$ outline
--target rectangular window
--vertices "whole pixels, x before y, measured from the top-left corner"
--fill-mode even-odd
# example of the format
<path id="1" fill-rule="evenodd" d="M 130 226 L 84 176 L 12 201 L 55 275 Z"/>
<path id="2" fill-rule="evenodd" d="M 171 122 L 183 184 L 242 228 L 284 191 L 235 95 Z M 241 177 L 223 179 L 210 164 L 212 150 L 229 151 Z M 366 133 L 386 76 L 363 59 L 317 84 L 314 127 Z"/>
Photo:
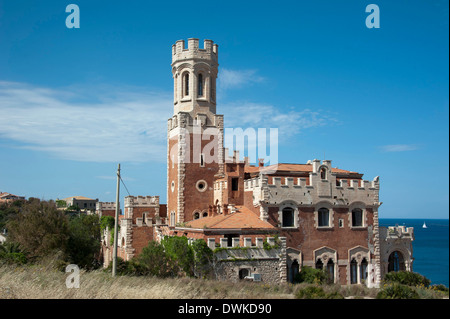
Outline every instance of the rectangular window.
<path id="1" fill-rule="evenodd" d="M 204 159 L 204 154 L 200 154 L 200 167 L 204 167 L 205 166 Z"/>
<path id="2" fill-rule="evenodd" d="M 352 212 L 352 226 L 356 227 L 361 226 L 362 226 L 362 210 L 360 209 L 354 209 Z"/>
<path id="3" fill-rule="evenodd" d="M 329 210 L 325 208 L 320 208 L 318 214 L 318 226 L 321 227 L 325 227 L 329 226 Z"/>
<path id="4" fill-rule="evenodd" d="M 240 178 L 232 178 L 232 191 L 238 191 L 239 179 Z"/>

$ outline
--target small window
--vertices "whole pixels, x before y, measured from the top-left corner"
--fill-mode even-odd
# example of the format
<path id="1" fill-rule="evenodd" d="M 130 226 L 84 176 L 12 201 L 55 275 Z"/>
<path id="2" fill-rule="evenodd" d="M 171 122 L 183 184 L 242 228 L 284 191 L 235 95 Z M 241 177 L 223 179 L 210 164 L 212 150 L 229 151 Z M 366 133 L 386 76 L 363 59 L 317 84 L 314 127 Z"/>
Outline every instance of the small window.
<path id="1" fill-rule="evenodd" d="M 200 166 L 203 167 L 205 166 L 204 161 L 204 154 L 200 154 Z"/>
<path id="2" fill-rule="evenodd" d="M 356 208 L 352 210 L 352 226 L 357 227 L 363 226 L 362 219 L 363 212 L 362 211 L 360 208 Z"/>
<path id="3" fill-rule="evenodd" d="M 203 80 L 203 76 L 204 75 L 200 74 L 198 76 L 198 97 L 203 96 L 203 86 L 204 88 Z"/>
<path id="4" fill-rule="evenodd" d="M 199 212 L 195 212 L 194 215 L 194 220 L 197 219 L 201 218 L 200 217 L 200 213 Z"/>
<path id="5" fill-rule="evenodd" d="M 344 220 L 343 219 L 339 219 L 339 228 L 343 228 L 344 226 Z"/>
<path id="6" fill-rule="evenodd" d="M 320 208 L 318 212 L 318 226 L 321 227 L 328 227 L 329 225 L 329 210 L 326 208 Z"/>
<path id="7" fill-rule="evenodd" d="M 232 191 L 238 191 L 239 187 L 238 188 L 239 184 L 239 178 L 232 178 Z"/>
<path id="8" fill-rule="evenodd" d="M 321 177 L 322 180 L 326 180 L 327 179 L 326 172 L 327 174 L 326 169 L 327 168 L 321 168 L 321 169 L 320 173 Z"/>
<path id="9" fill-rule="evenodd" d="M 287 207 L 282 210 L 282 227 L 293 227 L 294 225 L 294 211 L 291 207 Z"/>

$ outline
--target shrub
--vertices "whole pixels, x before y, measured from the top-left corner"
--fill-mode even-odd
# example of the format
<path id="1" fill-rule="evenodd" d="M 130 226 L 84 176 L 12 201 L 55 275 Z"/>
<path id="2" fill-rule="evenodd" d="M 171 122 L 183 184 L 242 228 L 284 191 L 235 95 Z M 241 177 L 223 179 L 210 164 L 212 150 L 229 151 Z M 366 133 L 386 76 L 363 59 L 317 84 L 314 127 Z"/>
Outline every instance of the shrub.
<path id="1" fill-rule="evenodd" d="M 412 288 L 408 286 L 397 283 L 392 283 L 394 284 L 387 285 L 382 288 L 379 292 L 376 297 L 378 299 L 419 299 L 419 296 L 417 292 Z"/>
<path id="2" fill-rule="evenodd" d="M 308 286 L 306 287 L 298 290 L 296 294 L 296 298 L 301 299 L 323 299 L 325 296 L 325 292 L 322 287 L 318 286 Z"/>
<path id="3" fill-rule="evenodd" d="M 11 242 L 5 242 L 4 244 L 0 244 L 0 261 L 1 261 L 8 264 L 23 264 L 27 263 L 28 259 L 27 261 L 26 253 L 21 250 L 19 244 Z"/>
<path id="4" fill-rule="evenodd" d="M 400 271 L 396 272 L 390 272 L 385 275 L 384 280 L 387 283 L 398 283 L 409 286 L 420 286 L 427 287 L 430 285 L 431 281 L 425 277 L 417 273 L 405 271 Z"/>
<path id="5" fill-rule="evenodd" d="M 295 294 L 296 299 L 344 299 L 344 297 L 337 291 L 326 292 L 323 288 L 323 287 L 315 285 L 311 285 L 304 288 L 299 289 Z"/>
<path id="6" fill-rule="evenodd" d="M 322 284 L 327 282 L 328 277 L 325 271 L 307 266 L 303 266 L 300 272 L 295 276 L 294 281 L 298 283 L 307 282 L 305 283 L 318 284 Z"/>

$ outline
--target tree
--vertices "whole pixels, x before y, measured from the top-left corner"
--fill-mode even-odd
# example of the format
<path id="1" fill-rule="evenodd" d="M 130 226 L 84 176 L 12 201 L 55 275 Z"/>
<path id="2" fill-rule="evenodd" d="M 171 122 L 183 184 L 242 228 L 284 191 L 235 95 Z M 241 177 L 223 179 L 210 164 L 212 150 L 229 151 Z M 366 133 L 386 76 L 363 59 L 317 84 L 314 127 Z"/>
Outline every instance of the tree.
<path id="1" fill-rule="evenodd" d="M 211 272 L 212 268 L 213 261 L 214 255 L 212 250 L 208 246 L 205 240 L 195 240 L 192 244 L 192 248 L 194 252 L 194 276 L 201 278 L 205 277 Z"/>
<path id="2" fill-rule="evenodd" d="M 21 247 L 28 252 L 30 258 L 43 257 L 57 251 L 65 251 L 68 237 L 68 219 L 63 212 L 58 211 L 54 203 L 42 202 L 37 199 L 31 199 L 23 205 L 20 212 L 8 220 L 6 226 L 8 230 L 8 241 L 19 243 Z"/>
<path id="3" fill-rule="evenodd" d="M 169 257 L 175 262 L 178 267 L 180 271 L 184 272 L 187 276 L 194 276 L 194 252 L 192 248 L 188 243 L 187 237 L 174 237 L 166 236 L 161 240 L 161 244 L 164 248 L 164 250 Z"/>
<path id="4" fill-rule="evenodd" d="M 101 243 L 100 222 L 97 215 L 86 215 L 82 214 L 77 216 L 73 216 L 69 221 L 69 235 L 67 245 L 67 253 L 69 262 L 77 265 L 82 268 L 89 269 L 93 269 L 99 266 L 100 249 Z"/>
<path id="5" fill-rule="evenodd" d="M 161 277 L 166 277 L 173 276 L 177 275 L 177 270 L 178 268 L 175 263 L 165 251 L 162 245 L 155 241 L 150 241 L 148 245 L 144 247 L 141 253 L 137 258 L 137 263 L 142 266 L 143 274 L 146 274 Z"/>

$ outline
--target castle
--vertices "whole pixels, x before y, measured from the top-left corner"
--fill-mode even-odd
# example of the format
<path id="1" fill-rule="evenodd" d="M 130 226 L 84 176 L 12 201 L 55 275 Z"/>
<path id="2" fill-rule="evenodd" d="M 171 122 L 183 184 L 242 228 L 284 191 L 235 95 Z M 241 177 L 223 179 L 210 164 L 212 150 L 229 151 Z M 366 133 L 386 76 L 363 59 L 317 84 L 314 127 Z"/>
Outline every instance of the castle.
<path id="1" fill-rule="evenodd" d="M 218 45 L 206 39 L 201 49 L 198 39 L 190 38 L 187 44 L 181 39 L 172 46 L 172 73 L 174 81 L 174 113 L 167 123 L 167 205 L 159 203 L 159 196 L 125 196 L 124 214 L 120 216 L 120 226 L 118 256 L 128 260 L 138 255 L 150 240 L 159 240 L 165 236 L 185 236 L 192 240 L 205 240 L 210 248 L 230 248 L 228 254 L 215 254 L 222 261 L 216 275 L 218 279 L 235 281 L 247 277 L 267 282 L 292 282 L 303 266 L 325 269 L 330 281 L 341 284 L 365 284 L 370 287 L 378 286 L 386 272 L 401 270 L 412 271 L 412 253 L 413 229 L 402 227 L 380 227 L 378 220 L 380 180 L 378 176 L 370 180 L 364 180 L 361 173 L 335 168 L 329 160 L 312 160 L 304 164 L 281 163 L 266 165 L 260 159 L 258 165 L 250 165 L 248 158 L 241 159 L 236 150 L 231 157 L 224 145 L 224 116 L 216 113 L 216 81 L 218 73 Z M 111 261 L 112 252 L 108 232 L 104 233 L 103 246 L 104 266 Z M 110 214 L 115 208 L 115 203 L 97 203 L 97 214 Z M 263 242 L 268 242 L 271 249 L 264 249 Z M 236 247 L 245 247 L 249 249 L 240 250 Z M 276 245 L 273 238 L 278 238 Z"/>

